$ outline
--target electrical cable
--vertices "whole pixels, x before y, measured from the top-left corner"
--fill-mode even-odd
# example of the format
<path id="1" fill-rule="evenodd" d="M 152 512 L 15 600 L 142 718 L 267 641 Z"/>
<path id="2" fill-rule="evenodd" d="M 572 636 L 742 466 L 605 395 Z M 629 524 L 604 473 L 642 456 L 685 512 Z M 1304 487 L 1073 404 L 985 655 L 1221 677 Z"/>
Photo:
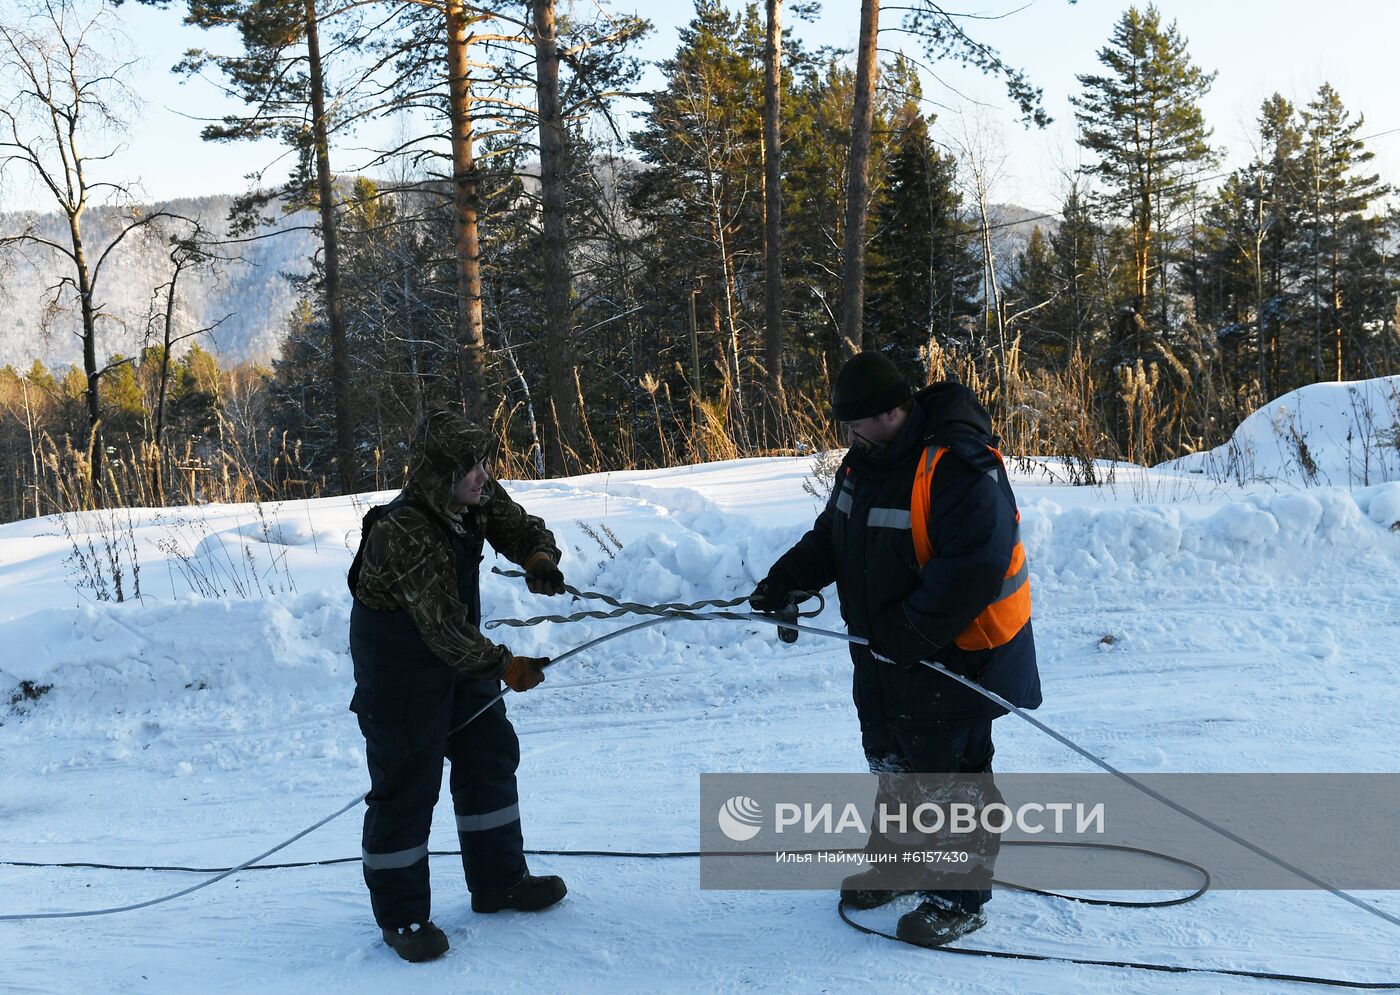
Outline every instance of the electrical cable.
<path id="1" fill-rule="evenodd" d="M 696 609 L 733 607 L 748 599 L 653 606 L 617 600 L 597 592 L 582 591 L 566 585 L 565 590 L 575 597 L 603 601 L 614 606 L 614 612 L 583 612 L 568 616 L 541 616 L 528 620 L 499 620 L 493 624 L 521 625 L 642 614 L 650 617 L 585 642 L 550 660 L 548 667 L 623 635 L 670 621 L 719 619 L 770 624 L 787 631 L 801 631 L 869 647 L 867 639 L 761 614 Z M 365 796 L 359 795 L 340 809 L 257 856 L 230 868 L 204 868 L 169 865 L 126 865 L 79 862 L 48 863 L 0 860 L 0 865 L 28 867 L 60 867 L 155 871 L 217 872 L 215 876 L 174 893 L 138 903 L 97 910 L 0 915 L 0 922 L 101 916 L 151 907 L 201 890 L 242 871 L 285 869 L 355 862 L 359 857 L 262 865 L 260 861 L 315 831 L 361 803 Z M 1400 919 L 1336 888 L 1151 789 L 986 688 L 929 660 L 918 662 L 970 688 L 1046 733 L 1084 758 L 1169 807 L 1357 907 L 1392 924 L 1400 925 Z M 996 950 L 942 946 L 937 951 L 973 956 L 1177 973 L 1202 973 L 1365 990 L 1400 990 L 1400 982 L 1359 982 L 1292 974 L 1126 961 L 1099 960 Z M 1167 900 L 1130 902 L 1067 895 L 996 881 L 1015 890 L 1091 905 L 1148 908 L 1178 905 L 1198 899 L 1210 886 L 1206 869 L 1183 859 L 1144 849 L 1111 844 L 1034 841 L 1004 841 L 1004 845 L 1043 845 L 1129 851 L 1191 867 L 1203 875 L 1203 884 L 1192 894 Z M 638 859 L 692 858 L 706 856 L 704 851 L 526 850 L 529 854 L 563 856 Z M 848 916 L 845 901 L 838 904 L 838 915 L 848 925 L 865 934 L 910 943 L 895 935 L 859 923 Z M 459 731 L 510 692 L 503 691 L 448 734 Z M 518 577 L 524 574 L 496 569 L 495 573 Z M 457 851 L 431 851 L 430 856 L 451 855 Z M 815 611 L 799 613 L 809 619 L 822 611 L 820 606 Z M 877 659 L 891 662 L 872 650 Z"/>

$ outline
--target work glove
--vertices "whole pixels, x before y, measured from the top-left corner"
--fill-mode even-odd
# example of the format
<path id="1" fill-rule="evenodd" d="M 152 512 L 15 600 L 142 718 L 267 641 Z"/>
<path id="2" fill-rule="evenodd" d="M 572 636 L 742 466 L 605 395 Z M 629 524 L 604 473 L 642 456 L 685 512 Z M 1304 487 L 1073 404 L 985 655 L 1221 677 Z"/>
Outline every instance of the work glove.
<path id="1" fill-rule="evenodd" d="M 527 587 L 531 593 L 552 596 L 565 592 L 564 576 L 551 556 L 545 552 L 538 552 L 527 562 L 525 569 Z"/>
<path id="2" fill-rule="evenodd" d="M 775 614 L 787 608 L 794 589 L 793 585 L 786 576 L 780 573 L 769 573 L 756 587 L 748 599 L 749 605 L 756 611 L 766 614 Z"/>
<path id="3" fill-rule="evenodd" d="M 916 666 L 920 660 L 932 658 L 939 648 L 930 642 L 918 631 L 909 618 L 902 601 L 896 601 L 876 614 L 872 623 L 870 649 L 906 669 Z"/>
<path id="4" fill-rule="evenodd" d="M 549 657 L 541 657 L 512 656 L 502 679 L 506 685 L 516 692 L 523 692 L 538 686 L 544 679 L 543 668 L 551 662 Z"/>

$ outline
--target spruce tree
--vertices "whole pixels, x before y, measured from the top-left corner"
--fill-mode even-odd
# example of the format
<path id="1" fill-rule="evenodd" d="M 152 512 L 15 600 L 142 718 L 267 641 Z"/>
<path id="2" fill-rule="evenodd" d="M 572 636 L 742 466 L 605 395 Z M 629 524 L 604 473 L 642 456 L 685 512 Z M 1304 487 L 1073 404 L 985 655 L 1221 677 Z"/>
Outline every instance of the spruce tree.
<path id="1" fill-rule="evenodd" d="M 820 377 L 824 367 L 834 372 L 839 362 L 839 314 L 845 151 L 849 138 L 849 108 L 852 97 L 853 73 L 833 58 L 795 66 L 794 81 L 785 99 L 784 178 L 785 306 L 788 317 L 786 339 L 795 359 L 791 387 L 821 394 L 830 386 Z"/>
<path id="2" fill-rule="evenodd" d="M 1049 240 L 1041 226 L 1036 225 L 1025 247 L 1017 256 L 1016 265 L 1008 280 L 1004 296 L 1008 316 L 1020 316 L 1008 322 L 1010 334 L 1019 337 L 1022 354 L 1035 365 L 1045 362 L 1062 351 L 1063 344 L 1050 318 L 1049 308 L 1061 297 L 1064 289 L 1059 282 Z"/>
<path id="3" fill-rule="evenodd" d="M 695 17 L 680 32 L 680 44 L 674 57 L 660 63 L 666 87 L 651 95 L 643 129 L 632 139 L 644 162 L 654 167 L 637 175 L 630 196 L 651 236 L 678 248 L 680 259 L 658 261 L 654 285 L 675 308 L 675 326 L 683 328 L 688 295 L 703 280 L 698 321 L 714 331 L 730 405 L 727 417 L 734 435 L 744 437 L 748 416 L 745 400 L 749 384 L 752 325 L 746 318 L 742 297 L 762 278 L 761 117 L 763 27 L 753 6 L 734 14 L 717 0 L 697 0 Z M 707 396 L 714 396 L 714 385 L 692 385 Z"/>
<path id="4" fill-rule="evenodd" d="M 914 110 L 897 132 L 886 163 L 880 196 L 872 213 L 873 227 L 869 255 L 866 310 L 867 348 L 883 350 L 915 383 L 927 380 L 927 349 L 933 341 L 943 345 L 957 338 L 962 323 L 979 312 L 975 297 L 980 268 L 973 252 L 974 237 L 961 211 L 961 198 L 955 187 L 955 160 L 938 152 L 929 137 L 928 122 Z"/>
<path id="5" fill-rule="evenodd" d="M 1049 229 L 1049 235 L 1038 225 L 1020 256 L 1008 289 L 1008 310 L 1022 339 L 1022 352 L 1031 365 L 1063 366 L 1077 351 L 1094 349 L 1105 322 L 1106 307 L 1105 280 L 1100 261 L 1104 237 L 1078 187 L 1072 185 L 1063 202 L 1058 223 Z"/>

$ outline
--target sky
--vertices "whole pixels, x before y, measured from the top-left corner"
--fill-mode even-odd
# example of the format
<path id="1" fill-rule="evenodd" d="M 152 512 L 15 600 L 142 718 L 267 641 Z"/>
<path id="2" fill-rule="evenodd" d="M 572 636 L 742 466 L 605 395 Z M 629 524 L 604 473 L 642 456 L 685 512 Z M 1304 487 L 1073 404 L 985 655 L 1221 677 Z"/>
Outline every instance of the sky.
<path id="1" fill-rule="evenodd" d="M 1373 168 L 1386 180 L 1400 185 L 1400 129 L 1400 109 L 1394 105 L 1394 39 L 1400 36 L 1400 4 L 1387 0 L 1222 0 L 1165 0 L 1158 6 L 1167 20 L 1175 20 L 1196 63 L 1219 74 L 1202 107 L 1216 144 L 1225 152 L 1221 172 L 1243 163 L 1250 154 L 1250 135 L 1260 102 L 1276 90 L 1302 106 L 1324 80 L 1331 83 L 1352 111 L 1366 116 L 1362 136 L 1381 135 L 1367 144 L 1377 155 Z M 1099 71 L 1096 55 L 1127 5 L 1119 0 L 1036 0 L 1024 6 L 973 1 L 956 9 L 999 19 L 967 21 L 970 34 L 992 45 L 1043 89 L 1045 108 L 1056 121 L 1044 131 L 1020 125 L 1000 83 L 953 64 L 937 63 L 925 77 L 926 109 L 937 114 L 934 137 L 951 149 L 980 147 L 992 168 L 991 200 L 1052 212 L 1061 201 L 1068 177 L 1080 163 L 1070 96 L 1080 90 L 1075 75 Z M 230 48 L 235 39 L 181 26 L 179 3 L 165 12 L 127 2 L 118 12 L 127 37 L 118 47 L 140 59 L 131 82 L 142 100 L 123 150 L 103 167 L 107 177 L 136 184 L 148 200 L 245 190 L 245 175 L 273 164 L 267 176 L 285 176 L 286 160 L 276 142 L 208 144 L 199 139 L 200 118 L 238 109 L 207 80 L 179 80 L 168 71 L 187 47 Z M 694 6 L 685 0 L 612 0 L 611 9 L 639 13 L 655 25 L 639 53 L 650 62 L 674 53 L 678 29 L 689 20 Z M 859 0 L 825 0 L 817 23 L 788 22 L 809 47 L 828 44 L 853 50 L 858 32 Z M 0 209 L 43 208 L 43 191 L 13 175 L 0 182 Z M 898 0 L 884 11 L 881 48 L 905 50 L 923 60 L 916 42 L 899 32 Z M 0 0 L 0 17 L 13 20 L 19 0 Z M 338 165 L 354 160 L 353 142 L 335 153 Z M 652 68 L 643 84 L 659 86 L 660 74 Z"/>

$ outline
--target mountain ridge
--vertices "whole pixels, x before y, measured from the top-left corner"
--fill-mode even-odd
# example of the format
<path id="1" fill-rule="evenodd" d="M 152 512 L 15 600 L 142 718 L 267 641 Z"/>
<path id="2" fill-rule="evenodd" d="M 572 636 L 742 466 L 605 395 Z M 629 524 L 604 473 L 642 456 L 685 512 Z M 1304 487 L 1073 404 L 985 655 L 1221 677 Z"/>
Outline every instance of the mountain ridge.
<path id="1" fill-rule="evenodd" d="M 285 320 L 295 304 L 296 293 L 286 274 L 308 274 L 317 241 L 309 226 L 313 215 L 282 215 L 260 237 L 225 247 L 235 259 L 208 267 L 186 268 L 179 281 L 173 333 L 178 337 L 219 322 L 218 327 L 195 340 L 228 362 L 267 360 L 276 355 Z M 71 287 L 68 262 L 57 251 L 33 244 L 12 247 L 0 257 L 0 303 L 7 317 L 0 325 L 0 363 L 28 368 L 37 359 L 53 370 L 81 363 L 80 317 Z M 98 336 L 98 360 L 105 364 L 114 354 L 133 355 L 161 339 L 162 322 L 151 322 L 152 314 L 163 314 L 164 295 L 154 299 L 156 289 L 169 281 L 171 267 L 167 237 L 153 228 L 130 233 L 111 253 L 99 274 L 94 296 L 105 317 Z M 147 212 L 163 210 L 198 221 L 219 240 L 230 240 L 228 214 L 233 195 L 208 195 L 137 206 Z M 90 207 L 83 215 L 85 251 L 92 266 L 122 230 L 117 207 Z M 39 236 L 64 245 L 68 236 L 63 215 L 29 211 L 0 214 L 0 230 L 13 232 L 30 225 Z M 55 288 L 63 288 L 55 307 Z"/>

